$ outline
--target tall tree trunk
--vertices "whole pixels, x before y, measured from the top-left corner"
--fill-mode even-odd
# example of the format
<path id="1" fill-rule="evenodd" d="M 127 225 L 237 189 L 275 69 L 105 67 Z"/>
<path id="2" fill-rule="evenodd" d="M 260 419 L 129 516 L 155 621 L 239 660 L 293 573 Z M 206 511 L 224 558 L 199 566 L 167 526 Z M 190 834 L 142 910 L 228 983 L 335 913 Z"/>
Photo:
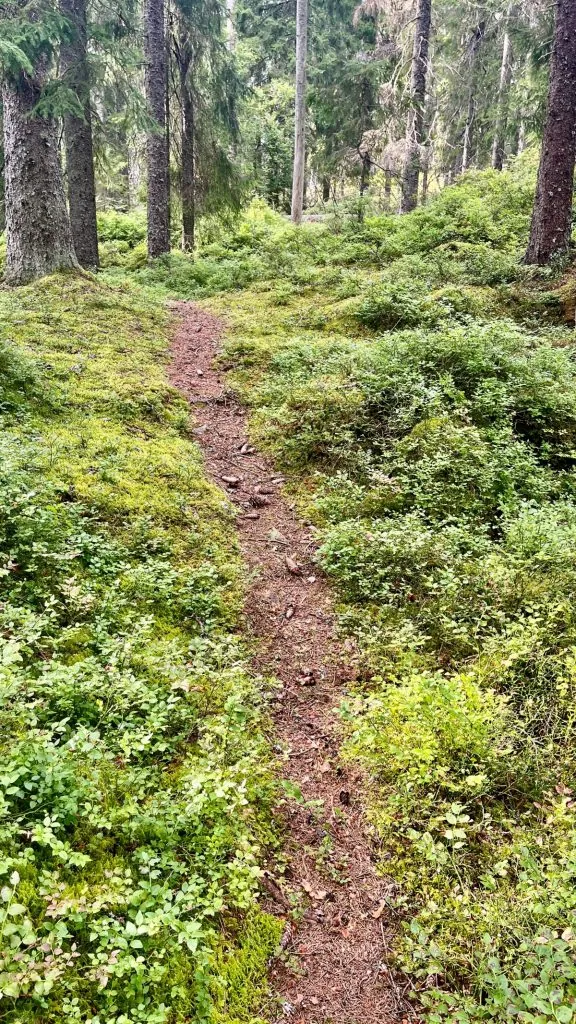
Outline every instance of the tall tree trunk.
<path id="1" fill-rule="evenodd" d="M 296 19 L 296 87 L 295 110 L 295 133 L 291 212 L 292 222 L 297 225 L 301 223 L 304 199 L 305 169 L 305 134 L 306 112 L 306 73 L 307 51 L 308 15 L 308 0 L 297 0 Z"/>
<path id="2" fill-rule="evenodd" d="M 322 177 L 322 198 L 325 203 L 330 200 L 330 178 L 326 177 Z"/>
<path id="3" fill-rule="evenodd" d="M 185 252 L 192 252 L 195 244 L 195 127 L 192 85 L 190 79 L 190 70 L 193 55 L 187 30 L 183 28 L 178 45 L 177 55 L 180 89 L 181 123 L 181 178 L 182 234 L 182 247 Z"/>
<path id="4" fill-rule="evenodd" d="M 528 264 L 546 265 L 554 255 L 567 253 L 570 244 L 574 175 L 576 155 L 576 5 L 573 0 L 558 0 L 551 64 L 547 110 L 529 244 L 525 259 Z"/>
<path id="5" fill-rule="evenodd" d="M 80 264 L 88 269 L 99 267 L 95 184 L 93 150 L 89 70 L 87 56 L 87 19 L 86 0 L 60 0 L 60 11 L 72 26 L 72 36 L 66 43 L 62 43 L 60 53 L 62 69 L 66 83 L 75 93 L 83 109 L 83 117 L 68 113 L 64 118 L 67 190 L 72 234 L 76 255 Z"/>
<path id="6" fill-rule="evenodd" d="M 423 138 L 423 127 L 430 33 L 432 0 L 418 0 L 411 72 L 411 107 L 408 117 L 406 140 L 406 157 L 403 172 L 401 190 L 401 212 L 406 213 L 415 208 L 417 203 L 420 165 L 420 148 Z"/>
<path id="7" fill-rule="evenodd" d="M 512 51 L 509 33 L 506 28 L 504 35 L 497 107 L 497 118 L 492 150 L 492 167 L 497 170 L 502 170 L 504 161 L 505 151 L 506 132 L 508 120 L 509 91 L 512 71 Z"/>
<path id="8" fill-rule="evenodd" d="M 144 8 L 145 28 L 144 36 L 146 97 L 149 113 L 156 125 L 148 132 L 147 145 L 148 202 L 147 207 L 148 231 L 148 255 L 153 258 L 170 251 L 169 222 L 169 157 L 167 131 L 167 57 L 165 31 L 164 0 L 145 0 Z"/>
<path id="9" fill-rule="evenodd" d="M 34 109 L 41 96 L 46 74 L 46 62 L 41 58 L 32 76 L 21 73 L 14 79 L 6 79 L 2 86 L 5 169 L 6 249 L 6 279 L 8 284 L 19 285 L 62 269 L 78 268 L 66 204 L 63 178 L 58 156 L 56 123 L 52 118 L 35 116 Z"/>
<path id="10" fill-rule="evenodd" d="M 469 46 L 468 65 L 469 82 L 466 117 L 462 146 L 462 157 L 460 170 L 463 174 L 469 167 L 472 147 L 472 136 L 476 110 L 476 79 L 475 75 L 478 56 L 485 32 L 485 22 L 481 22 L 474 30 Z"/>

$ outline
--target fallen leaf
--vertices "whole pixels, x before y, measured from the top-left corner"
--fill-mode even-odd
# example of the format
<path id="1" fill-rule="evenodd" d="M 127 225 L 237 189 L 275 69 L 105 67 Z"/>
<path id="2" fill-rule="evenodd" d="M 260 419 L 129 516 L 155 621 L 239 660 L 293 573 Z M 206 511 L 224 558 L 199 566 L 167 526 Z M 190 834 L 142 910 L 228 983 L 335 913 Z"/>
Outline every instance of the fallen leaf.
<path id="1" fill-rule="evenodd" d="M 294 615 L 296 610 L 294 605 L 291 604 L 286 607 L 284 614 L 284 618 L 289 621 Z"/>
<path id="2" fill-rule="evenodd" d="M 383 900 L 379 903 L 378 907 L 371 911 L 371 916 L 375 919 L 380 919 L 386 908 L 386 904 Z"/>
<path id="3" fill-rule="evenodd" d="M 275 528 L 272 528 L 268 533 L 268 538 L 271 542 L 278 543 L 287 544 L 289 543 L 286 537 Z"/>
<path id="4" fill-rule="evenodd" d="M 309 881 L 305 880 L 302 883 L 302 889 L 310 895 L 312 899 L 319 901 L 325 900 L 329 894 L 326 890 L 319 889 L 315 889 Z"/>
<path id="5" fill-rule="evenodd" d="M 301 566 L 292 558 L 288 555 L 285 555 L 285 563 L 290 573 L 297 575 L 301 575 Z"/>

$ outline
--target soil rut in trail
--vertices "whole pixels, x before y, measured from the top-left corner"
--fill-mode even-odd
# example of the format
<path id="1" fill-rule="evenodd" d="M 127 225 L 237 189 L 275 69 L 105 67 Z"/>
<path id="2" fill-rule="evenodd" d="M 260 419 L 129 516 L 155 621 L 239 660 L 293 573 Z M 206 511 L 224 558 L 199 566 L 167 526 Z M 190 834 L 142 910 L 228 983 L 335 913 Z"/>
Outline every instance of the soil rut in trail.
<path id="1" fill-rule="evenodd" d="M 278 742 L 285 756 L 283 775 L 301 790 L 305 803 L 290 801 L 284 812 L 289 870 L 283 880 L 263 879 L 273 912 L 286 917 L 285 952 L 290 966 L 280 963 L 272 968 L 272 983 L 284 1003 L 279 1019 L 299 1024 L 391 1024 L 403 1018 L 403 999 L 385 961 L 389 942 L 387 914 L 392 888 L 375 870 L 376 853 L 359 804 L 359 779 L 337 762 L 338 740 L 335 711 L 350 676 L 344 646 L 337 642 L 328 587 L 313 562 L 314 541 L 310 530 L 296 517 L 281 493 L 281 477 L 249 444 L 245 416 L 214 363 L 224 327 L 213 315 L 190 303 L 174 303 L 180 321 L 172 345 L 171 381 L 191 402 L 196 423 L 195 434 L 203 450 L 208 471 L 238 506 L 238 526 L 244 560 L 255 573 L 245 606 L 249 626 L 259 640 L 256 668 L 280 678 L 283 688 L 275 702 L 274 717 Z M 289 893 L 301 894 L 306 910 L 297 924 L 287 916 Z"/>

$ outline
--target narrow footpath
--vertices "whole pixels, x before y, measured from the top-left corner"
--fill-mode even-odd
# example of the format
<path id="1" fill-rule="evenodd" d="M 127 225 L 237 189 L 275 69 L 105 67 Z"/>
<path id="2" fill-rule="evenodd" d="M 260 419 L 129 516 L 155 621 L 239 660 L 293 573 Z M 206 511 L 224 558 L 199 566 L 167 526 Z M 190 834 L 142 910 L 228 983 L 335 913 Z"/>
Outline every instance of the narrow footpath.
<path id="1" fill-rule="evenodd" d="M 286 920 L 282 957 L 271 968 L 271 983 L 282 1001 L 278 1021 L 294 1024 L 399 1024 L 409 1016 L 402 988 L 386 965 L 392 937 L 390 905 L 394 887 L 377 873 L 376 839 L 365 820 L 361 804 L 360 778 L 339 763 L 337 707 L 351 675 L 352 652 L 336 638 L 329 588 L 314 562 L 314 540 L 310 529 L 299 519 L 282 493 L 282 478 L 248 440 L 246 413 L 227 387 L 224 374 L 214 365 L 224 328 L 220 321 L 197 305 L 182 302 L 170 305 L 178 320 L 172 347 L 171 381 L 191 402 L 197 440 L 203 450 L 208 473 L 238 507 L 237 521 L 242 551 L 250 576 L 246 607 L 246 629 L 259 640 L 255 669 L 278 678 L 282 685 L 273 709 L 278 748 L 283 760 L 283 776 L 302 792 L 303 801 L 290 799 L 283 810 L 288 870 L 280 879 L 268 874 L 263 880 L 266 908 Z M 299 900 L 304 910 L 294 921 L 289 907 Z"/>

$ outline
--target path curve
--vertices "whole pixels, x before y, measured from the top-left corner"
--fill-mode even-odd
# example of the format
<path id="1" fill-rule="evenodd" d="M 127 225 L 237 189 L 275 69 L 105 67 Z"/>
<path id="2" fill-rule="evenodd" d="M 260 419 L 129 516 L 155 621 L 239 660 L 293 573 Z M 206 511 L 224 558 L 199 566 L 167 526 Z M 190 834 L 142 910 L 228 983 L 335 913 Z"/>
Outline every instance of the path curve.
<path id="1" fill-rule="evenodd" d="M 388 915 L 393 887 L 375 871 L 378 854 L 359 801 L 361 779 L 338 762 L 337 707 L 350 676 L 345 645 L 337 643 L 329 587 L 313 562 L 314 537 L 282 495 L 282 479 L 267 459 L 252 449 L 247 432 L 247 418 L 214 362 L 224 329 L 221 321 L 197 305 L 183 302 L 170 304 L 179 319 L 172 343 L 171 381 L 191 403 L 196 426 L 195 435 L 203 451 L 208 475 L 229 494 L 238 509 L 237 521 L 243 558 L 253 572 L 246 603 L 247 626 L 259 640 L 255 668 L 281 679 L 282 687 L 273 709 L 277 740 L 284 757 L 283 775 L 301 790 L 305 802 L 323 801 L 313 806 L 290 800 L 283 810 L 288 868 L 282 879 L 264 878 L 267 908 L 288 921 L 283 941 L 285 957 L 271 968 L 271 981 L 283 1004 L 278 1020 L 299 1024 L 397 1024 L 408 1015 L 402 992 L 385 961 L 392 941 Z M 296 924 L 287 913 L 293 893 L 301 897 L 305 911 Z"/>

